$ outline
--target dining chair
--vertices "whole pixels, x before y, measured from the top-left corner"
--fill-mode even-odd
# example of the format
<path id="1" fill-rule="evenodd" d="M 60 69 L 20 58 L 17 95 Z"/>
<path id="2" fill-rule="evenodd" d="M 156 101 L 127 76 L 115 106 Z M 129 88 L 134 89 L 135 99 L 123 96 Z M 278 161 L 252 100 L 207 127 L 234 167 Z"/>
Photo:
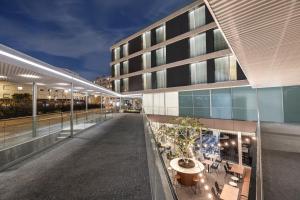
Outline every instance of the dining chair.
<path id="1" fill-rule="evenodd" d="M 210 167 L 211 171 L 212 169 L 218 174 L 219 163 L 214 162 Z"/>
<path id="2" fill-rule="evenodd" d="M 214 188 L 212 186 L 211 191 L 213 196 L 215 200 L 221 200 L 221 199 L 217 193 L 216 192 Z"/>
<path id="3" fill-rule="evenodd" d="M 222 190 L 220 186 L 216 180 L 215 182 L 215 186 L 216 190 L 219 195 L 221 194 Z"/>

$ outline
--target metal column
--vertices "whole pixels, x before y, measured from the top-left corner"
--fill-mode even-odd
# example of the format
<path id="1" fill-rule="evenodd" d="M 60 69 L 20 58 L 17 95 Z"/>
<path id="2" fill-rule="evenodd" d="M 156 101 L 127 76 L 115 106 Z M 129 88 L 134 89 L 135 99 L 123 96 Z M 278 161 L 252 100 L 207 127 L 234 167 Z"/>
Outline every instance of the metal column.
<path id="1" fill-rule="evenodd" d="M 242 165 L 242 141 L 241 132 L 238 132 L 238 145 L 237 143 L 238 147 L 238 151 L 239 165 Z"/>
<path id="2" fill-rule="evenodd" d="M 37 119 L 36 121 L 37 116 L 37 87 L 36 82 L 33 82 L 32 89 L 32 136 L 35 137 L 37 136 L 37 130 L 36 132 L 37 126 L 36 127 Z"/>
<path id="3" fill-rule="evenodd" d="M 262 165 L 262 161 L 261 154 L 262 156 L 261 147 L 261 131 L 260 118 L 259 99 L 258 95 L 258 91 L 256 88 L 256 95 L 257 113 L 257 125 L 256 138 L 256 142 L 257 154 L 256 173 L 256 199 L 258 200 L 262 200 L 264 199 L 263 188 L 263 184 Z"/>
<path id="4" fill-rule="evenodd" d="M 74 105 L 74 95 L 73 97 L 74 88 L 73 81 L 71 84 L 71 95 L 70 110 L 70 137 L 73 137 L 73 117 L 74 111 L 73 113 Z"/>
<path id="5" fill-rule="evenodd" d="M 88 119 L 88 115 L 87 117 L 88 113 L 87 114 L 88 110 L 88 92 L 86 92 L 85 101 L 85 108 L 86 114 L 85 112 L 86 117 L 86 121 Z"/>

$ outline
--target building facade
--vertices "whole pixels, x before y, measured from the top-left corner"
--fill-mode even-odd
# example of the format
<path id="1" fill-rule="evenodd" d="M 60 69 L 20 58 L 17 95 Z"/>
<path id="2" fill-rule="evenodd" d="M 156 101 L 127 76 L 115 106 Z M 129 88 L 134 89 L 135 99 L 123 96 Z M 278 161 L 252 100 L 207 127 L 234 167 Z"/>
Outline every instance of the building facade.
<path id="1" fill-rule="evenodd" d="M 112 85 L 111 78 L 110 76 L 100 76 L 98 77 L 97 77 L 95 81 L 94 82 L 94 83 L 103 87 L 111 90 L 112 89 Z"/>

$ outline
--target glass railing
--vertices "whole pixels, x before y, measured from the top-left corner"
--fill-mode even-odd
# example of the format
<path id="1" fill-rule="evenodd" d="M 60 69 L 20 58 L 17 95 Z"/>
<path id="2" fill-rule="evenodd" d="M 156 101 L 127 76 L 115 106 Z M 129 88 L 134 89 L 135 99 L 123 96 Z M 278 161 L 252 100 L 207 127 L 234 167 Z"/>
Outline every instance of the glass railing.
<path id="1" fill-rule="evenodd" d="M 148 116 L 143 113 L 144 125 L 146 145 L 147 150 L 147 154 L 149 173 L 150 183 L 152 195 L 152 199 L 156 200 L 178 200 L 176 193 L 173 186 L 172 181 L 168 173 L 168 170 L 166 165 L 161 154 L 153 133 L 152 130 L 150 123 L 152 122 L 146 117 Z"/>
<path id="2" fill-rule="evenodd" d="M 44 115 L 38 115 L 36 118 L 36 133 L 33 133 L 33 122 L 32 117 L 25 117 L 15 118 L 0 120 L 0 150 L 8 148 L 42 137 L 49 135 L 55 135 L 56 140 L 64 139 L 70 136 L 70 112 L 62 112 L 60 113 L 56 113 Z M 73 120 L 73 129 L 75 134 L 105 120 L 109 119 L 113 117 L 113 113 L 104 109 L 102 111 L 99 109 L 93 109 L 86 111 L 74 111 Z"/>

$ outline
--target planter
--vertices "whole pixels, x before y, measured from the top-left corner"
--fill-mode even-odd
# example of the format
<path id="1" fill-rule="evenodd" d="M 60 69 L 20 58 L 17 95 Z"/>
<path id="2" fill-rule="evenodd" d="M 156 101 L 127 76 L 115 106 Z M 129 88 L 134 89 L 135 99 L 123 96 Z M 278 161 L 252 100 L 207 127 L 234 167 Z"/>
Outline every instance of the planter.
<path id="1" fill-rule="evenodd" d="M 179 161 L 178 159 L 178 164 L 180 167 L 187 168 L 194 168 L 195 166 L 195 164 L 193 160 L 187 159 L 180 159 Z"/>

